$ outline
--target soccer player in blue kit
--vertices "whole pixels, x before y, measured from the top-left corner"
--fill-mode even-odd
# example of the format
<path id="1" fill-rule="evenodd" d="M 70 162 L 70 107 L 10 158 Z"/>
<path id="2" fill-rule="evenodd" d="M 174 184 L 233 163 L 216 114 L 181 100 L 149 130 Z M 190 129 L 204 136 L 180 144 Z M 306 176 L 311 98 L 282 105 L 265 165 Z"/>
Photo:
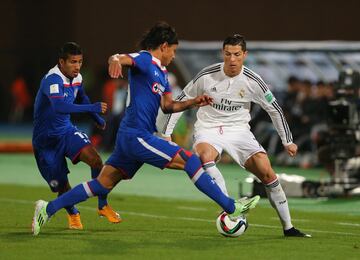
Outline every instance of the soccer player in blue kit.
<path id="1" fill-rule="evenodd" d="M 60 50 L 58 64 L 49 71 L 42 80 L 35 100 L 33 137 L 32 140 L 35 158 L 42 177 L 46 180 L 52 191 L 60 195 L 71 189 L 68 178 L 69 171 L 65 157 L 68 157 L 74 165 L 81 161 L 91 166 L 91 174 L 92 178 L 96 178 L 99 174 L 103 165 L 102 160 L 85 133 L 72 124 L 70 117 L 70 113 L 89 113 L 99 128 L 104 129 L 106 125 L 105 122 L 97 113 L 105 113 L 107 108 L 107 104 L 100 102 L 91 104 L 89 99 L 84 90 L 82 84 L 82 78 L 80 71 L 83 60 L 82 49 L 75 43 L 69 42 L 64 44 Z M 121 220 L 119 215 L 108 205 L 106 195 L 103 195 L 98 197 L 98 215 L 107 217 L 111 223 L 119 223 Z M 68 213 L 69 229 L 83 229 L 79 212 L 73 204 L 69 204 L 65 208 Z"/>
<path id="2" fill-rule="evenodd" d="M 109 74 L 113 79 L 122 76 L 122 66 L 129 66 L 129 101 L 125 115 L 118 130 L 115 149 L 108 160 L 97 178 L 79 185 L 50 202 L 39 200 L 35 203 L 35 208 L 32 229 L 34 235 L 38 235 L 42 226 L 46 223 L 48 219 L 60 209 L 80 202 L 94 196 L 103 196 L 107 194 L 123 179 L 131 179 L 144 163 L 150 164 L 161 169 L 165 168 L 180 169 L 184 170 L 197 188 L 221 206 L 229 215 L 232 221 L 256 205 L 259 200 L 259 195 L 252 198 L 244 198 L 237 201 L 225 195 L 218 186 L 203 169 L 199 157 L 173 143 L 169 142 L 154 135 L 157 130 L 155 125 L 159 107 L 166 113 L 179 112 L 196 106 L 200 107 L 211 104 L 212 99 L 205 95 L 190 99 L 184 102 L 173 101 L 165 67 L 174 59 L 178 41 L 177 35 L 174 29 L 166 23 L 160 21 L 146 33 L 140 43 L 142 51 L 130 54 L 115 54 L 109 58 Z"/>

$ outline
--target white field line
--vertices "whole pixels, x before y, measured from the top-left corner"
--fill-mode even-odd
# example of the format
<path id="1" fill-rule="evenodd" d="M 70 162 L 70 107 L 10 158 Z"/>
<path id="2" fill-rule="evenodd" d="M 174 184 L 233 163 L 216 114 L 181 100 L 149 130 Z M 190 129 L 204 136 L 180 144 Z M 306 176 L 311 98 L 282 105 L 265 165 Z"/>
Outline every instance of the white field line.
<path id="1" fill-rule="evenodd" d="M 206 210 L 205 208 L 193 207 L 179 206 L 176 208 L 183 210 L 198 211 L 206 211 Z"/>
<path id="2" fill-rule="evenodd" d="M 292 221 L 295 222 L 308 222 L 311 220 L 305 219 L 293 219 L 292 217 Z M 279 218 L 275 217 L 272 217 L 269 219 L 279 221 Z"/>
<path id="3" fill-rule="evenodd" d="M 338 222 L 335 224 L 346 226 L 353 226 L 360 227 L 360 224 L 356 223 L 350 223 L 342 222 Z"/>
<path id="4" fill-rule="evenodd" d="M 173 217 L 143 213 L 139 212 L 121 211 L 121 213 L 131 215 L 150 218 L 167 219 L 173 219 L 189 221 L 197 221 L 202 222 L 215 223 L 215 220 L 203 219 L 199 218 L 181 217 Z M 341 232 L 325 231 L 313 229 L 302 229 L 303 231 L 317 233 L 331 234 L 344 235 L 359 236 L 360 238 L 360 233 Z M 31 204 L 35 205 L 35 201 L 24 200 L 14 199 L 4 198 L 0 198 L 0 201 L 4 202 L 8 202 L 22 204 Z M 278 229 L 281 227 L 271 225 L 255 224 L 251 223 L 251 226 L 254 227 L 265 228 Z M 92 211 L 96 211 L 96 208 L 85 206 L 78 206 L 79 209 L 87 210 Z M 339 223 L 334 223 L 337 224 L 341 224 Z M 350 223 L 345 223 L 348 224 L 352 224 Z"/>

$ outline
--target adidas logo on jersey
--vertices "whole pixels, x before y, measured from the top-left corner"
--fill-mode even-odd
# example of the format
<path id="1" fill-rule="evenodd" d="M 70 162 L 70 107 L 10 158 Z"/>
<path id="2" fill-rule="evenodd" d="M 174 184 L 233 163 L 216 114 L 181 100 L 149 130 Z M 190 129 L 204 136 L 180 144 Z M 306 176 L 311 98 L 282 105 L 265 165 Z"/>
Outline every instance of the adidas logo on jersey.
<path id="1" fill-rule="evenodd" d="M 217 92 L 217 91 L 216 87 L 213 87 L 209 90 L 212 92 Z"/>

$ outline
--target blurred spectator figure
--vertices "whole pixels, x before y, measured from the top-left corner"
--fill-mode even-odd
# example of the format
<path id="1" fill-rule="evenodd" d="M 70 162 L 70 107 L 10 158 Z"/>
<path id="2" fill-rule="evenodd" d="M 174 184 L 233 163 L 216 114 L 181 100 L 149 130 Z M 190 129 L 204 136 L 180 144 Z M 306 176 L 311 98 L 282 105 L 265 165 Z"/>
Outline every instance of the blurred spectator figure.
<path id="1" fill-rule="evenodd" d="M 311 126 L 316 122 L 316 118 L 317 116 L 315 112 L 317 106 L 317 102 L 314 97 L 313 93 L 312 84 L 309 80 L 304 80 L 302 83 L 301 90 L 299 93 L 298 98 L 298 102 L 300 105 L 300 120 L 302 128 L 303 133 L 301 134 L 306 134 L 310 133 Z"/>
<path id="2" fill-rule="evenodd" d="M 182 88 L 178 85 L 178 82 L 176 77 L 173 73 L 169 72 L 168 75 L 168 80 L 171 87 L 173 97 L 175 98 L 182 92 Z"/>
<path id="3" fill-rule="evenodd" d="M 294 164 L 304 168 L 310 167 L 313 163 L 313 158 L 316 157 L 312 155 L 313 146 L 311 143 L 310 133 L 312 125 L 316 122 L 317 115 L 315 113 L 317 105 L 314 96 L 312 84 L 309 80 L 299 80 L 296 76 L 291 76 L 288 80 L 288 87 L 283 106 L 285 116 L 288 121 L 290 128 L 293 129 L 293 136 L 297 143 L 299 148 L 299 153 L 295 160 L 289 160 L 287 155 L 283 151 L 276 156 L 277 163 L 289 165 L 290 164 Z"/>
<path id="4" fill-rule="evenodd" d="M 300 80 L 296 77 L 295 76 L 291 76 L 288 78 L 288 82 L 287 89 L 285 96 L 285 100 L 283 102 L 286 107 L 284 107 L 284 110 L 286 110 L 290 111 L 292 109 L 288 109 L 292 107 L 295 102 L 297 98 L 298 93 L 300 90 L 301 84 Z"/>
<path id="5" fill-rule="evenodd" d="M 258 136 L 258 140 L 266 149 L 270 157 L 274 157 L 279 153 L 283 154 L 286 161 L 288 156 L 287 157 L 286 153 L 282 153 L 283 149 L 283 146 L 274 126 L 266 112 L 257 104 L 253 104 L 252 107 L 251 114 L 253 119 L 250 121 L 251 125 L 254 130 L 254 135 Z M 296 133 L 299 126 L 300 119 L 299 118 L 300 108 L 296 106 L 296 101 L 298 97 L 301 87 L 301 82 L 298 78 L 294 76 L 290 76 L 288 80 L 288 86 L 286 91 L 283 95 L 279 95 L 284 99 L 278 101 L 283 108 L 284 115 L 294 136 L 294 140 L 297 135 Z"/>
<path id="6" fill-rule="evenodd" d="M 108 105 L 109 111 L 106 116 L 107 128 L 103 131 L 101 139 L 101 147 L 106 151 L 111 151 L 113 150 L 116 137 L 116 133 L 120 123 L 125 111 L 127 94 L 128 84 L 127 80 L 123 79 L 108 79 L 104 84 L 102 93 L 103 99 Z"/>
<path id="7" fill-rule="evenodd" d="M 13 123 L 17 123 L 22 121 L 27 108 L 29 108 L 32 104 L 32 99 L 29 93 L 27 84 L 22 76 L 18 76 L 13 82 L 10 88 L 11 95 L 13 100 L 13 102 L 9 116 L 9 121 Z"/>
<path id="8" fill-rule="evenodd" d="M 293 134 L 295 135 L 294 131 L 296 131 L 297 124 L 299 119 L 298 119 L 300 112 L 300 108 L 296 105 L 297 103 L 298 96 L 300 92 L 301 88 L 301 82 L 298 78 L 294 76 L 290 76 L 288 80 L 288 83 L 286 92 L 283 103 L 285 117 L 289 123 L 289 125 L 293 130 Z"/>
<path id="9" fill-rule="evenodd" d="M 316 116 L 314 124 L 312 125 L 311 132 L 311 139 L 313 144 L 316 144 L 321 141 L 318 139 L 321 138 L 322 133 L 328 131 L 327 122 L 328 108 L 329 102 L 333 97 L 333 95 L 332 86 L 322 81 L 319 81 L 315 86 L 315 97 L 317 106 L 315 111 L 313 111 L 314 115 Z"/>

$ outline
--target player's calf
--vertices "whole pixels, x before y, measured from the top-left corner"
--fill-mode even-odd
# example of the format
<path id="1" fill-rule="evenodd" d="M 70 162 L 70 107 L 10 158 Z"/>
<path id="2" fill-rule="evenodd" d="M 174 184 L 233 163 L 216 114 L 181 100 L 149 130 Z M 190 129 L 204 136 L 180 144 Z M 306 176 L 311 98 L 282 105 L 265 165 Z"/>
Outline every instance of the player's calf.
<path id="1" fill-rule="evenodd" d="M 56 199 L 50 202 L 47 206 L 46 210 L 49 217 L 53 215 L 62 208 L 77 204 L 88 199 L 89 197 L 98 196 L 104 196 L 108 194 L 110 190 L 105 188 L 101 185 L 97 179 L 94 179 L 88 182 L 85 182 L 76 186 L 71 190 L 65 193 Z"/>
<path id="2" fill-rule="evenodd" d="M 196 187 L 202 192 L 217 203 L 228 213 L 233 213 L 235 210 L 235 203 L 233 199 L 228 197 L 224 194 L 216 183 L 212 179 L 203 169 L 202 164 L 198 156 L 193 153 L 190 157 L 186 158 L 185 166 L 184 169 Z"/>

